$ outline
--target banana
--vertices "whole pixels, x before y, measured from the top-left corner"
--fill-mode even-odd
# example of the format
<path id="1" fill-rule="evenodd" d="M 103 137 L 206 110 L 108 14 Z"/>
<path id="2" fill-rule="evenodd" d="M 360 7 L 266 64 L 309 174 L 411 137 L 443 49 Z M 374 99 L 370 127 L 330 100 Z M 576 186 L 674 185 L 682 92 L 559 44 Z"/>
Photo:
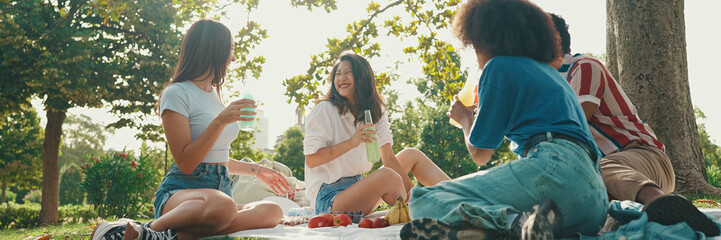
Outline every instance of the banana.
<path id="1" fill-rule="evenodd" d="M 400 222 L 405 223 L 410 222 L 411 220 L 409 214 L 409 209 L 406 203 L 405 202 L 401 202 L 401 213 Z"/>
<path id="2" fill-rule="evenodd" d="M 401 223 L 401 213 L 404 211 L 401 209 L 403 203 L 402 198 L 399 197 L 395 204 L 389 210 L 385 217 L 388 222 L 389 225 L 393 225 L 396 224 Z"/>

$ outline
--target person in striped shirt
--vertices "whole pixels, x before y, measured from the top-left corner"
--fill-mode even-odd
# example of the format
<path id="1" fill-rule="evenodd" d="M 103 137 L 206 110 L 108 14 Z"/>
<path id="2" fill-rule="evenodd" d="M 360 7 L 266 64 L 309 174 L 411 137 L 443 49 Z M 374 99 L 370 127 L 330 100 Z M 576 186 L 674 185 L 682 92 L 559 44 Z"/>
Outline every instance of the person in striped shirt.
<path id="1" fill-rule="evenodd" d="M 603 154 L 600 165 L 601 174 L 610 199 L 635 201 L 644 204 L 649 220 L 668 225 L 685 221 L 695 230 L 704 232 L 708 236 L 719 235 L 719 229 L 688 201 L 680 196 L 671 194 L 675 187 L 675 176 L 672 164 L 665 152 L 665 146 L 657 138 L 650 126 L 639 118 L 637 111 L 619 84 L 611 75 L 600 60 L 581 54 L 570 55 L 570 35 L 565 20 L 559 16 L 551 13 L 554 24 L 561 38 L 561 45 L 564 56 L 560 65 L 554 66 L 569 83 L 575 92 L 583 110 L 594 140 Z"/>

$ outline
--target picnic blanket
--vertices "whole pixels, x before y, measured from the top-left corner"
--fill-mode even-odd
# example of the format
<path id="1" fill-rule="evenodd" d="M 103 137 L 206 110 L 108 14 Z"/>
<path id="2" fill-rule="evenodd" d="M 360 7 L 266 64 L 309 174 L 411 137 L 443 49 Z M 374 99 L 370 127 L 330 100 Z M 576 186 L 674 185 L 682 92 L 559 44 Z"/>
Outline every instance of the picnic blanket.
<path id="1" fill-rule="evenodd" d="M 228 236 L 249 237 L 257 237 L 271 239 L 389 239 L 400 239 L 400 231 L 403 225 L 399 224 L 383 228 L 372 229 L 360 228 L 355 224 L 344 227 L 309 228 L 304 224 L 297 226 L 291 226 L 279 225 L 273 228 L 239 231 Z M 641 212 L 637 205 L 617 201 L 611 203 L 611 211 L 628 211 L 625 213 L 638 213 L 635 215 L 625 215 L 637 217 L 617 230 L 591 237 L 587 236 L 579 236 L 575 239 L 625 239 L 629 240 L 634 239 L 712 239 L 721 240 L 721 237 L 706 238 L 699 233 L 694 232 L 685 223 L 681 223 L 670 226 L 662 226 L 655 223 L 648 223 L 645 213 Z M 699 209 L 717 222 L 721 222 L 721 209 Z M 384 216 L 386 211 L 380 211 L 372 214 L 366 217 L 371 218 Z"/>

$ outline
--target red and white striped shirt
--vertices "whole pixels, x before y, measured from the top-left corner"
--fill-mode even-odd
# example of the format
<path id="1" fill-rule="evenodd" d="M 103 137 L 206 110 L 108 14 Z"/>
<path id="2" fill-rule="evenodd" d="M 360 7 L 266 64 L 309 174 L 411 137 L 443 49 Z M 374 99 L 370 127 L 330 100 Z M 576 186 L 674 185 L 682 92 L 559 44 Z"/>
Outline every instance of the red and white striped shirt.
<path id="1" fill-rule="evenodd" d="M 642 144 L 655 146 L 664 152 L 665 146 L 659 141 L 649 125 L 642 121 L 638 116 L 637 111 L 620 86 L 613 78 L 605 67 L 599 60 L 580 54 L 573 55 L 565 54 L 562 65 L 558 70 L 569 83 L 578 96 L 579 103 L 590 102 L 598 106 L 588 123 L 593 137 L 601 151 L 606 155 L 616 151 L 632 141 L 636 141 Z"/>

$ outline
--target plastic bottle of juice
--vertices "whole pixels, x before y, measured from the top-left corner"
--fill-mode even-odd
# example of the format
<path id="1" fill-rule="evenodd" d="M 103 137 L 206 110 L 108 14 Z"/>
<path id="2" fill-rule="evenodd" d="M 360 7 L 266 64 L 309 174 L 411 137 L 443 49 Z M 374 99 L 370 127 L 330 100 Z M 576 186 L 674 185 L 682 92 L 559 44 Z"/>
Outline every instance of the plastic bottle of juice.
<path id="1" fill-rule="evenodd" d="M 475 78 L 468 77 L 463 87 L 459 92 L 457 95 L 458 95 L 459 100 L 463 105 L 468 106 L 472 106 L 474 102 L 474 91 L 476 84 L 475 80 L 471 80 Z M 461 128 L 461 125 L 452 119 L 450 119 L 451 126 L 452 125 L 456 127 Z"/>
<path id="2" fill-rule="evenodd" d="M 372 162 L 376 162 L 381 159 L 380 158 L 379 153 L 379 148 L 377 140 L 373 140 L 373 142 L 371 143 L 365 143 L 368 161 Z M 371 116 L 371 112 L 370 110 L 366 110 L 364 111 L 365 117 L 365 124 L 373 124 L 373 120 Z M 367 134 L 368 136 L 377 137 L 377 135 L 375 134 Z M 368 130 L 374 130 L 374 127 L 369 127 Z"/>

